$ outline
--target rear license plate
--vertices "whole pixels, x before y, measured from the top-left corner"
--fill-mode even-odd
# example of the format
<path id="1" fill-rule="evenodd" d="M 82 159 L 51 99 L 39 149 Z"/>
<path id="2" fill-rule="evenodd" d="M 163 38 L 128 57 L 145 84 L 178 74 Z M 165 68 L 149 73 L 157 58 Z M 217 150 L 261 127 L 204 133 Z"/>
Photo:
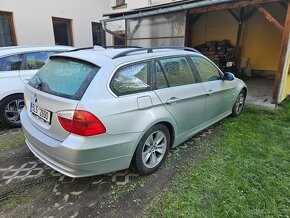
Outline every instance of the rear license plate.
<path id="1" fill-rule="evenodd" d="M 36 105 L 31 102 L 30 107 L 30 112 L 35 116 L 39 118 L 46 123 L 49 123 L 50 125 L 51 117 L 51 112 L 42 108 L 40 108 L 40 107 Z"/>

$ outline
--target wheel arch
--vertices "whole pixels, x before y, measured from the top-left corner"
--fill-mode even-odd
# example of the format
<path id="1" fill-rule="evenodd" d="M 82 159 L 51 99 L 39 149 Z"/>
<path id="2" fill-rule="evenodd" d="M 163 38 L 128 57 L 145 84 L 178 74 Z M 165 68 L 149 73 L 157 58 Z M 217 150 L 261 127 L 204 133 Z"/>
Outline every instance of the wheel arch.
<path id="1" fill-rule="evenodd" d="M 170 148 L 172 148 L 174 144 L 175 140 L 176 132 L 177 127 L 176 124 L 172 123 L 171 121 L 167 120 L 163 119 L 165 120 L 159 120 L 155 122 L 150 124 L 145 130 L 139 139 L 137 143 L 138 144 L 139 142 L 148 130 L 154 126 L 160 124 L 164 125 L 169 131 L 170 135 Z M 137 146 L 138 145 L 136 145 L 135 150 Z"/>
<path id="2" fill-rule="evenodd" d="M 7 95 L 0 100 L 0 104 L 6 99 L 12 96 L 17 95 L 22 95 L 23 98 L 24 94 L 20 92 L 15 92 L 17 93 L 12 93 Z"/>
<path id="3" fill-rule="evenodd" d="M 150 129 L 155 127 L 155 126 L 159 125 L 159 129 L 160 128 L 162 124 L 162 129 L 166 128 L 169 132 L 170 141 L 169 148 L 166 152 L 168 155 L 168 153 L 174 144 L 175 136 L 175 131 L 174 124 L 170 123 L 172 122 L 160 120 L 151 125 L 147 128 L 146 129 L 140 137 L 137 145 L 134 149 L 134 153 L 130 162 L 130 167 L 132 167 L 132 169 L 137 170 L 140 174 L 140 169 L 141 171 L 141 175 L 146 175 L 150 174 L 159 168 L 160 165 L 160 163 L 164 162 L 164 158 L 163 158 L 162 162 L 158 163 L 159 165 L 158 165 L 153 168 L 154 170 L 150 172 L 146 172 L 140 165 L 140 146 L 137 146 L 143 144 L 142 140 L 146 134 Z M 142 142 L 142 144 L 139 143 Z"/>
<path id="4" fill-rule="evenodd" d="M 170 148 L 172 148 L 174 144 L 175 138 L 175 130 L 173 126 L 170 122 L 166 121 L 162 121 L 162 122 L 157 123 L 154 125 L 161 124 L 165 126 L 166 126 L 169 131 L 170 135 Z"/>
<path id="5" fill-rule="evenodd" d="M 23 93 L 14 93 L 4 97 L 0 102 L 0 120 L 4 125 L 5 126 L 13 128 L 22 126 L 21 125 L 19 114 L 20 116 L 20 110 L 22 107 L 20 108 L 18 104 L 17 105 L 17 110 L 13 111 L 18 113 L 15 115 L 14 113 L 13 118 L 16 117 L 15 120 L 11 121 L 6 115 L 6 109 L 7 105 L 11 103 L 10 101 L 14 101 L 16 99 L 23 99 Z"/>
<path id="6" fill-rule="evenodd" d="M 245 95 L 247 98 L 247 94 L 248 92 L 247 87 L 243 87 L 241 90 L 241 91 L 245 91 Z"/>

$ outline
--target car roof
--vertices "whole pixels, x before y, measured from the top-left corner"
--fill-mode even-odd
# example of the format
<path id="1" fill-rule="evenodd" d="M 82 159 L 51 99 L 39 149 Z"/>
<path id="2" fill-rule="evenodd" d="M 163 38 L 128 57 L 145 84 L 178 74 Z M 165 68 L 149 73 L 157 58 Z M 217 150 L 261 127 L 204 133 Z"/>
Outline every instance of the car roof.
<path id="1" fill-rule="evenodd" d="M 153 47 L 153 52 L 148 53 L 145 48 L 142 51 L 138 50 L 139 48 L 97 48 L 98 49 L 92 48 L 88 48 L 86 49 L 78 49 L 63 53 L 59 54 L 52 55 L 50 58 L 52 59 L 58 57 L 65 57 L 82 60 L 91 63 L 100 67 L 104 66 L 105 64 L 114 60 L 118 60 L 118 62 L 127 62 L 136 60 L 140 60 L 150 58 L 166 56 L 175 55 L 181 55 L 192 54 L 192 51 L 188 51 L 177 49 L 172 48 L 160 49 L 154 49 Z M 129 54 L 115 58 L 113 58 L 117 56 L 124 52 L 129 52 L 127 51 L 132 51 Z"/>
<path id="2" fill-rule="evenodd" d="M 68 51 L 74 49 L 73 47 L 67 46 L 11 46 L 7 47 L 1 47 L 0 50 L 0 56 L 4 56 L 12 54 L 23 53 L 36 51 Z"/>

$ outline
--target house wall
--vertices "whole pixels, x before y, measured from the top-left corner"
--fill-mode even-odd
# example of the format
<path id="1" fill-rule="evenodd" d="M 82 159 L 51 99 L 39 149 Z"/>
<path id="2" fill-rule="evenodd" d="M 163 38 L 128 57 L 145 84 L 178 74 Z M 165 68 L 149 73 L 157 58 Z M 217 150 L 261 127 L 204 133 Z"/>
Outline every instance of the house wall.
<path id="1" fill-rule="evenodd" d="M 280 102 L 281 101 L 284 100 L 289 94 L 290 96 L 290 73 L 289 66 L 290 58 L 288 61 L 288 73 L 286 77 L 286 79 L 284 85 L 283 92 L 281 98 Z"/>
<path id="2" fill-rule="evenodd" d="M 91 22 L 99 22 L 99 20 L 104 19 L 103 14 L 106 13 L 115 13 L 153 5 L 171 2 L 171 0 L 126 0 L 126 7 L 113 8 L 116 4 L 116 0 L 65 0 L 24 0 L 1 0 L 0 7 L 0 11 L 12 12 L 13 16 L 17 45 L 55 45 L 52 21 L 52 17 L 56 17 L 70 19 L 72 20 L 72 32 L 74 44 L 75 47 L 82 47 L 91 46 L 93 43 Z M 117 32 L 125 32 L 125 21 L 119 21 L 108 24 L 108 28 Z M 106 45 L 113 45 L 113 38 L 110 34 L 106 34 Z"/>
<path id="3" fill-rule="evenodd" d="M 250 64 L 253 70 L 277 71 L 279 57 L 279 53 L 283 34 L 276 30 L 273 25 L 266 20 L 262 14 L 256 11 L 254 15 L 244 23 L 241 42 L 241 57 L 249 58 Z M 229 39 L 234 46 L 236 44 L 236 40 L 238 28 L 238 22 L 232 17 L 228 11 L 220 11 L 216 12 L 211 12 L 207 14 L 203 14 L 191 28 L 191 37 L 189 43 L 190 45 L 195 46 L 205 43 L 207 41 Z M 286 11 L 280 4 L 270 4 L 265 8 L 282 24 L 284 23 Z"/>
<path id="4" fill-rule="evenodd" d="M 289 94 L 290 96 L 290 38 L 289 40 L 288 49 L 287 54 L 288 52 L 288 58 L 285 59 L 289 61 L 286 61 L 283 73 L 284 73 L 285 79 L 284 83 L 282 87 L 282 95 L 280 97 L 279 102 L 283 101 Z M 283 81 L 282 82 L 283 84 Z"/>
<path id="5" fill-rule="evenodd" d="M 116 0 L 110 0 L 110 4 L 112 8 L 112 13 L 119 12 L 121 12 L 131 10 L 133 9 L 146 7 L 156 5 L 167 3 L 169 3 L 173 1 L 171 0 L 125 0 L 126 5 L 124 6 L 114 8 L 116 7 L 114 7 L 116 4 Z M 173 2 L 179 1 L 183 1 L 181 0 L 176 0 Z"/>
<path id="6" fill-rule="evenodd" d="M 55 45 L 53 28 L 52 17 L 56 17 L 72 19 L 72 30 L 74 45 L 76 47 L 82 47 L 91 46 L 93 43 L 91 22 L 98 22 L 102 17 L 103 13 L 111 10 L 108 0 L 86 0 L 82 1 L 76 0 L 43 0 L 39 1 L 35 0 L 1 0 L 0 7 L 0 11 L 8 11 L 13 13 L 14 26 L 18 45 Z"/>

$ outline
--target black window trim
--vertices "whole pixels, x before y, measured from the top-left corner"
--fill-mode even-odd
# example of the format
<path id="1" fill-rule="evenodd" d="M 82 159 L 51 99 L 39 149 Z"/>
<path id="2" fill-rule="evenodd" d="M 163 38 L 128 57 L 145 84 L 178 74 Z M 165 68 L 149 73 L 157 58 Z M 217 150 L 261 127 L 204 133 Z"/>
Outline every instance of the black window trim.
<path id="1" fill-rule="evenodd" d="M 21 69 L 19 70 L 38 70 L 41 68 L 37 69 L 26 69 L 25 64 L 26 64 L 27 56 L 28 54 L 32 53 L 47 52 L 55 52 L 55 54 L 69 51 L 70 50 L 65 51 L 67 50 L 42 50 L 38 51 L 30 51 L 22 53 L 23 54 L 23 58 L 21 66 Z M 49 59 L 50 61 L 50 58 Z"/>
<path id="2" fill-rule="evenodd" d="M 157 75 L 156 64 L 158 64 L 166 81 L 167 85 L 166 89 L 167 88 L 170 88 L 171 87 L 166 74 L 165 75 L 164 69 L 160 62 L 160 60 L 157 60 L 153 62 L 155 63 L 154 66 L 154 73 L 155 83 L 155 87 L 153 88 L 158 89 L 159 89 L 157 86 Z"/>
<path id="3" fill-rule="evenodd" d="M 202 83 L 202 80 L 198 71 L 198 70 L 195 65 L 191 58 L 193 56 L 191 55 L 187 55 L 187 57 L 186 57 L 191 69 L 193 73 L 193 75 L 195 79 L 196 82 L 194 83 Z"/>
<path id="4" fill-rule="evenodd" d="M 29 54 L 33 53 L 48 52 L 55 52 L 55 54 L 60 51 L 54 50 L 42 50 L 40 51 L 31 51 L 25 52 L 23 53 L 23 57 L 21 66 L 20 70 L 38 70 L 41 68 L 35 69 L 27 69 L 25 65 L 26 63 L 28 53 Z M 48 59 L 49 61 L 49 56 Z M 62 52 L 61 50 L 60 52 Z M 65 52 L 64 50 L 63 52 Z"/>
<path id="5" fill-rule="evenodd" d="M 194 83 L 187 84 L 185 85 L 190 85 L 200 83 L 201 79 L 200 81 L 199 75 L 198 77 L 194 71 L 194 68 L 192 67 L 190 62 L 189 59 L 189 55 L 185 54 L 186 55 L 182 54 L 184 55 L 178 55 L 164 56 L 156 58 L 153 59 L 154 62 L 153 67 L 154 70 L 153 71 L 154 76 L 153 77 L 154 81 L 153 82 L 154 86 L 154 90 L 160 90 L 157 87 L 156 71 L 155 64 L 157 62 L 161 68 L 162 71 L 165 78 L 167 82 L 168 87 L 164 88 L 161 89 L 176 87 L 178 86 L 170 86 L 168 79 L 160 62 L 160 60 L 164 59 L 175 58 L 181 57 L 185 58 L 188 63 L 190 67 L 191 72 L 195 81 L 194 82 Z M 184 84 L 183 86 L 185 86 Z"/>
<path id="6" fill-rule="evenodd" d="M 13 71 L 18 71 L 22 70 L 22 68 L 24 57 L 24 53 L 13 53 L 5 55 L 4 55 L 0 57 L 0 59 L 10 57 L 11 56 L 20 55 L 22 59 L 21 61 L 20 68 L 17 70 L 10 70 Z M 0 71 L 0 72 L 4 72 L 5 71 Z"/>
<path id="7" fill-rule="evenodd" d="M 121 97 L 122 96 L 136 94 L 144 92 L 152 91 L 153 90 L 152 86 L 153 82 L 152 77 L 152 60 L 150 59 L 145 59 L 147 60 L 138 61 L 126 64 L 123 65 L 119 67 L 115 70 L 113 75 L 111 76 L 109 84 L 109 87 L 113 94 L 117 96 L 117 97 Z M 122 93 L 118 93 L 116 89 L 115 91 L 113 87 L 112 86 L 112 82 L 118 72 L 123 69 L 127 67 L 133 66 L 136 65 L 141 64 L 143 63 L 147 63 L 148 69 L 148 80 L 149 86 L 147 89 L 141 90 L 133 91 Z"/>
<path id="8" fill-rule="evenodd" d="M 55 52 L 55 54 L 60 53 L 67 52 L 70 50 L 37 50 L 33 51 L 30 51 L 18 52 L 4 55 L 0 57 L 0 59 L 16 55 L 20 55 L 22 58 L 21 64 L 19 70 L 23 71 L 30 70 L 40 70 L 38 69 L 26 69 L 25 65 L 27 56 L 27 54 L 33 53 L 44 52 Z"/>

